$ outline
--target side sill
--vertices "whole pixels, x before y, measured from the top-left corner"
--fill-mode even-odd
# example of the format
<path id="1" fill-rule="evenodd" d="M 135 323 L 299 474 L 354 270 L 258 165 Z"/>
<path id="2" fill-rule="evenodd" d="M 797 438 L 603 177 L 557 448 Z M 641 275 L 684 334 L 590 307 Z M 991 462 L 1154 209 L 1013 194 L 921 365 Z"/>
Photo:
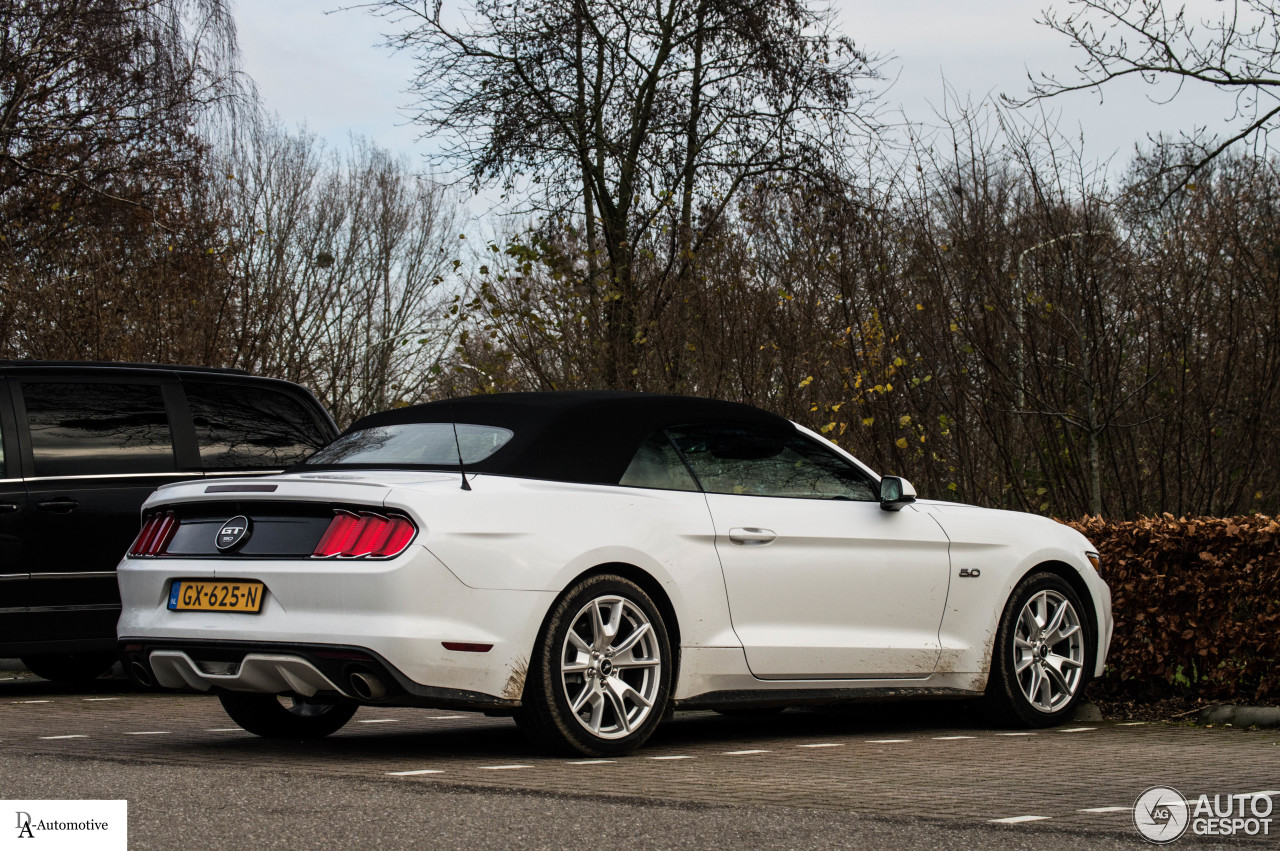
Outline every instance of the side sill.
<path id="1" fill-rule="evenodd" d="M 950 699 L 969 699 L 977 697 L 982 693 L 958 688 L 921 686 L 910 687 L 837 688 L 779 690 L 732 690 L 707 692 L 673 702 L 677 710 L 711 709 L 727 707 L 742 708 L 764 708 L 803 705 L 839 704 L 915 698 Z"/>

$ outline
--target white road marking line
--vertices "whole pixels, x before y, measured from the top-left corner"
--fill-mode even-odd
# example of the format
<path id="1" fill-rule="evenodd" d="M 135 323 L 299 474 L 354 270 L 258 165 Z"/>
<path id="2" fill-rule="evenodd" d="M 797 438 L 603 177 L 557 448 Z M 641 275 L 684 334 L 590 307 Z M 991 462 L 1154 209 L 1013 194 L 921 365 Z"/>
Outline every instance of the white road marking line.
<path id="1" fill-rule="evenodd" d="M 1083 813 L 1101 813 L 1124 812 L 1132 811 L 1133 807 L 1127 806 L 1109 806 L 1105 807 L 1100 807 L 1080 809 L 1076 812 Z"/>
<path id="2" fill-rule="evenodd" d="M 363 719 L 358 721 L 358 723 L 368 724 L 391 723 L 398 723 L 401 719 Z"/>
<path id="3" fill-rule="evenodd" d="M 750 755 L 768 753 L 771 751 L 764 749 L 750 749 L 748 750 L 742 750 L 738 751 L 724 752 L 723 755 Z"/>
<path id="4" fill-rule="evenodd" d="M 148 735 L 166 735 L 171 734 L 171 731 L 140 731 L 136 732 L 125 732 L 125 735 L 145 736 Z"/>
<path id="5" fill-rule="evenodd" d="M 1146 724 L 1148 722 L 1136 721 L 1131 722 L 1120 722 L 1115 725 L 1117 726 L 1141 726 Z"/>
<path id="6" fill-rule="evenodd" d="M 1015 824 L 1050 819 L 1053 817 L 1030 815 L 1019 816 L 997 819 L 991 819 L 988 823 Z"/>
<path id="7" fill-rule="evenodd" d="M 649 759 L 654 760 L 678 760 L 691 759 L 695 757 L 688 755 L 668 755 L 664 756 L 650 756 Z"/>
<path id="8" fill-rule="evenodd" d="M 945 741 L 971 739 L 975 739 L 975 736 L 963 735 L 957 735 L 955 736 L 945 736 L 933 737 L 934 740 Z"/>
<path id="9" fill-rule="evenodd" d="M 100 697 L 98 698 L 88 698 L 82 699 L 86 702 L 98 702 L 115 701 L 121 699 L 117 697 Z"/>
<path id="10" fill-rule="evenodd" d="M 467 717 L 466 715 L 444 715 L 442 716 L 427 716 L 427 720 L 448 720 L 463 719 Z"/>
<path id="11" fill-rule="evenodd" d="M 1057 732 L 1064 733 L 1074 733 L 1090 731 L 1095 731 L 1097 727 L 1078 727 L 1076 728 L 1067 728 L 1058 730 Z"/>
<path id="12" fill-rule="evenodd" d="M 1280 790 L 1267 790 L 1253 793 L 1253 797 L 1271 797 L 1280 796 Z"/>
<path id="13" fill-rule="evenodd" d="M 393 772 L 387 772 L 387 775 L 392 776 L 413 776 L 444 773 L 443 770 L 433 769 L 422 769 L 418 770 L 413 770 Z"/>
<path id="14" fill-rule="evenodd" d="M 71 735 L 45 736 L 38 737 L 43 740 L 58 740 L 69 739 L 86 738 L 89 736 L 82 734 L 73 734 Z"/>
<path id="15" fill-rule="evenodd" d="M 242 728 L 236 727 L 238 728 L 214 728 L 206 730 L 208 732 L 217 732 L 221 733 L 228 732 L 244 732 Z"/>
<path id="16" fill-rule="evenodd" d="M 1002 736 L 1033 736 L 1038 734 L 1032 732 L 1000 732 L 995 735 Z"/>
<path id="17" fill-rule="evenodd" d="M 613 763 L 616 760 L 606 759 L 593 759 L 589 760 L 572 761 L 567 764 L 574 765 L 592 765 Z"/>
<path id="18" fill-rule="evenodd" d="M 27 704 L 41 704 L 50 703 L 50 700 L 27 700 L 25 701 L 20 701 L 20 703 Z"/>
<path id="19" fill-rule="evenodd" d="M 911 741 L 907 739 L 882 739 L 880 740 L 869 740 L 865 743 L 872 744 L 906 743 Z"/>
<path id="20" fill-rule="evenodd" d="M 797 745 L 797 747 L 804 748 L 823 748 L 844 746 L 844 743 L 814 743 L 810 744 L 805 744 Z"/>
<path id="21" fill-rule="evenodd" d="M 509 764 L 507 765 L 479 766 L 485 770 L 510 770 L 530 768 L 534 766 L 522 764 Z"/>

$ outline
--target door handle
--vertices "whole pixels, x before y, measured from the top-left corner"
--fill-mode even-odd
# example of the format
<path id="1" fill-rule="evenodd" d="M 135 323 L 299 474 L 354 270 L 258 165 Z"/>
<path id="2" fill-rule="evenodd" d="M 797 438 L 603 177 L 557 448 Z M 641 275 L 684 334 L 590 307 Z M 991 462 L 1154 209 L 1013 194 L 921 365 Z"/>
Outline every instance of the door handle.
<path id="1" fill-rule="evenodd" d="M 59 498 L 46 501 L 38 502 L 37 507 L 42 510 L 57 513 L 64 514 L 72 512 L 78 508 L 80 504 L 76 501 L 68 498 Z"/>
<path id="2" fill-rule="evenodd" d="M 768 544 L 775 540 L 776 534 L 771 530 L 753 527 L 730 528 L 729 535 L 730 540 L 735 543 L 748 546 L 759 546 Z"/>
<path id="3" fill-rule="evenodd" d="M 0 514 L 13 512 L 19 510 L 19 506 L 14 503 L 0 503 Z"/>

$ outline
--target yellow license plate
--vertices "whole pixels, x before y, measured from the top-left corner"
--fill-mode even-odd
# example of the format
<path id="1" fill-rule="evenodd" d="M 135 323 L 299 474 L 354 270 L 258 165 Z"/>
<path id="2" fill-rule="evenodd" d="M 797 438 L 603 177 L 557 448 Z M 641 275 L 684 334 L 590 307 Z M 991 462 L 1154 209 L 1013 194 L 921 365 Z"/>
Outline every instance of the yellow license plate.
<path id="1" fill-rule="evenodd" d="M 266 587 L 259 581 L 207 581 L 177 580 L 172 583 L 168 606 L 169 610 L 196 610 L 242 612 L 255 613 L 260 610 Z"/>

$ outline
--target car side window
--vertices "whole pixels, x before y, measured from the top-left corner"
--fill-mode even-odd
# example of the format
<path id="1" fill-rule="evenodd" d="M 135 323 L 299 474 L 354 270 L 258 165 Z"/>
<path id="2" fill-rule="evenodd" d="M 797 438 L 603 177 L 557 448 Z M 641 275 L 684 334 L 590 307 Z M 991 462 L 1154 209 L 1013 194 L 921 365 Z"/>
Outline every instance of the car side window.
<path id="1" fill-rule="evenodd" d="M 837 455 L 800 434 L 780 435 L 734 426 L 694 426 L 668 429 L 670 436 L 692 468 L 704 490 L 715 493 L 812 499 L 839 499 L 874 502 L 877 498 L 872 484 L 862 472 Z"/>
<path id="2" fill-rule="evenodd" d="M 650 435 L 643 441 L 618 484 L 626 486 L 685 491 L 699 491 L 698 486 L 664 432 L 659 431 Z"/>
<path id="3" fill-rule="evenodd" d="M 330 442 L 333 437 L 310 408 L 292 396 L 269 388 L 190 380 L 184 379 L 183 385 L 192 414 L 202 468 L 207 469 L 268 468 L 292 466 Z"/>
<path id="4" fill-rule="evenodd" d="M 34 459 L 34 476 L 41 477 L 170 472 L 176 470 L 172 435 L 160 385 L 151 384 L 49 382 L 23 382 L 21 386 Z"/>

